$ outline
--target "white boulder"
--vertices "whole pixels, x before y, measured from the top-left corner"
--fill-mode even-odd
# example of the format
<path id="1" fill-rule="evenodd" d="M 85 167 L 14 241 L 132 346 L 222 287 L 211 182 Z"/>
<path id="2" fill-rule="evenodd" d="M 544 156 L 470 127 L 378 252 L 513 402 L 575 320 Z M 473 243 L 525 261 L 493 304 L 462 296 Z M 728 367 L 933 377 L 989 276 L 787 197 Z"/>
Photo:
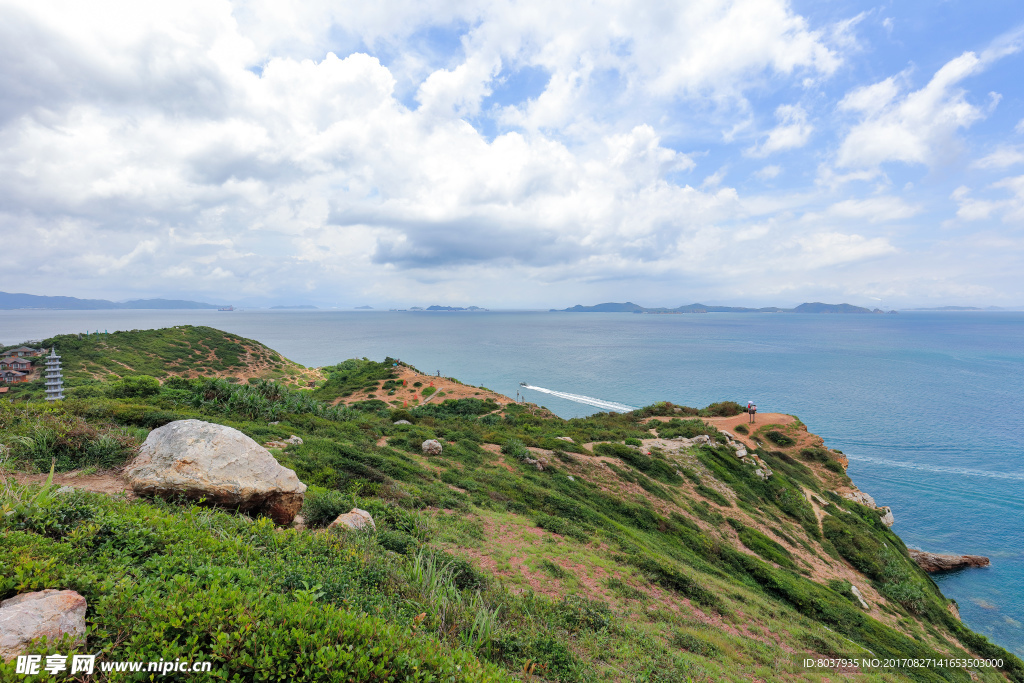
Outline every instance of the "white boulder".
<path id="1" fill-rule="evenodd" d="M 171 499 L 182 495 L 191 500 L 205 499 L 207 504 L 266 514 L 278 524 L 289 524 L 301 508 L 306 488 L 293 471 L 281 466 L 268 451 L 243 433 L 233 428 L 192 419 L 172 422 L 151 432 L 134 461 L 126 469 L 124 475 L 137 495 L 161 497 Z"/>
<path id="2" fill-rule="evenodd" d="M 864 598 L 861 592 L 855 585 L 851 585 L 851 592 L 856 598 L 859 602 L 862 607 L 866 610 L 870 609 L 869 605 Z"/>
<path id="3" fill-rule="evenodd" d="M 421 447 L 424 454 L 434 456 L 442 454 L 442 444 L 438 441 L 430 438 L 422 443 Z"/>
<path id="4" fill-rule="evenodd" d="M 84 645 L 86 641 L 86 628 L 85 617 L 87 606 L 85 598 L 76 592 L 69 590 L 46 589 L 42 591 L 21 594 L 0 603 L 0 660 L 9 661 L 24 651 L 30 642 L 44 636 L 51 642 L 66 634 L 72 636 L 76 645 Z"/>
<path id="5" fill-rule="evenodd" d="M 347 513 L 339 515 L 328 527 L 328 529 L 337 528 L 343 530 L 348 530 L 357 531 L 368 527 L 375 530 L 375 523 L 370 513 L 362 509 L 354 508 Z"/>

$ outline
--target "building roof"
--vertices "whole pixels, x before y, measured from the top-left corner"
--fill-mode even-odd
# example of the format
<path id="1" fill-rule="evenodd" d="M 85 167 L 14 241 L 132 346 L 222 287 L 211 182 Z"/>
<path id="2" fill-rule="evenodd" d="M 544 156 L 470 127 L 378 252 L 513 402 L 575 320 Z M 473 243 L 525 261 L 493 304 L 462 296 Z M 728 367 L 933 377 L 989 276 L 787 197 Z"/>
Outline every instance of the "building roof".
<path id="1" fill-rule="evenodd" d="M 16 348 L 7 350 L 0 355 L 6 356 L 25 351 L 40 352 L 40 349 L 36 349 L 31 347 L 22 346 Z"/>

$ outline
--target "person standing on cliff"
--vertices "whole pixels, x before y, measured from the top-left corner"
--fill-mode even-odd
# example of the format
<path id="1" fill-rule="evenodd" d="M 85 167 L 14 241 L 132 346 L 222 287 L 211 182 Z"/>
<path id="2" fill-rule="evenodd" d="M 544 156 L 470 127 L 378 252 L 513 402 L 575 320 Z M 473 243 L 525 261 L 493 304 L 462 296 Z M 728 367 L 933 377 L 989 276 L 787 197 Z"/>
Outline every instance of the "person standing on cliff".
<path id="1" fill-rule="evenodd" d="M 757 410 L 756 405 L 751 402 L 748 405 L 748 423 L 756 423 L 756 414 Z"/>

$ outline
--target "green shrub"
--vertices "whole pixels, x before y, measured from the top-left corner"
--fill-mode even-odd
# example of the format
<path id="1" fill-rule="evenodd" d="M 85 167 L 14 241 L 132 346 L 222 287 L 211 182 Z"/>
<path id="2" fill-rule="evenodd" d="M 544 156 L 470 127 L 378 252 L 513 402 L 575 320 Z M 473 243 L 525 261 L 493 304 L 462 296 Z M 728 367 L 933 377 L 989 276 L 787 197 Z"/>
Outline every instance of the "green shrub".
<path id="1" fill-rule="evenodd" d="M 764 433 L 766 439 L 779 446 L 786 447 L 794 445 L 796 441 L 785 434 L 777 430 L 770 430 Z"/>
<path id="2" fill-rule="evenodd" d="M 745 435 L 749 434 L 749 430 L 744 424 L 739 424 L 732 429 L 737 433 Z"/>
<path id="3" fill-rule="evenodd" d="M 700 419 L 695 419 L 681 420 L 677 418 L 673 418 L 672 420 L 659 424 L 656 429 L 659 437 L 669 439 L 677 437 L 690 438 L 701 435 L 715 435 L 718 433 L 715 428 L 707 425 Z"/>
<path id="4" fill-rule="evenodd" d="M 349 512 L 353 507 L 353 501 L 352 496 L 336 490 L 329 490 L 315 489 L 311 487 L 306 493 L 303 503 L 302 513 L 306 526 L 310 528 L 323 528 L 332 523 L 339 515 Z"/>
<path id="5" fill-rule="evenodd" d="M 624 444 L 630 446 L 642 447 L 642 441 L 639 439 L 630 437 L 624 440 Z"/>
<path id="6" fill-rule="evenodd" d="M 729 500 L 717 491 L 703 484 L 697 485 L 695 490 L 701 495 L 724 507 L 730 507 L 732 506 Z"/>
<path id="7" fill-rule="evenodd" d="M 745 407 L 733 401 L 725 401 L 711 404 L 705 408 L 700 410 L 700 415 L 706 417 L 731 417 L 745 412 Z"/>
<path id="8" fill-rule="evenodd" d="M 570 520 L 545 514 L 540 514 L 535 517 L 536 526 L 556 534 L 576 539 L 581 542 L 586 542 L 588 539 L 588 533 L 578 524 Z"/>
<path id="9" fill-rule="evenodd" d="M 672 634 L 671 643 L 673 646 L 704 657 L 713 658 L 720 657 L 722 653 L 719 647 L 712 643 L 689 632 L 677 631 Z"/>

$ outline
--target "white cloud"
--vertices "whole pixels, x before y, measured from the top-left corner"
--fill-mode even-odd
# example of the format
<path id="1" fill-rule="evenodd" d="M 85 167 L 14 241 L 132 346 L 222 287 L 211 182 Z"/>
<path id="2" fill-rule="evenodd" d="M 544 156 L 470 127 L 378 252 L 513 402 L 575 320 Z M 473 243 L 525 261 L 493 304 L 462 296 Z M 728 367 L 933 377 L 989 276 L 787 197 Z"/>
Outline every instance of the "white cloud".
<path id="1" fill-rule="evenodd" d="M 1024 148 L 1017 146 L 1001 146 L 987 156 L 977 160 L 971 164 L 972 167 L 984 169 L 1004 169 L 1024 162 Z"/>
<path id="2" fill-rule="evenodd" d="M 956 216 L 965 221 L 983 221 L 997 216 L 1001 217 L 1003 222 L 1024 225 L 1024 176 L 1018 176 L 1005 178 L 991 185 L 989 189 L 1006 191 L 1000 192 L 1004 197 L 1000 199 L 979 199 L 972 197 L 970 189 L 964 186 L 958 188 L 950 195 L 959 205 Z M 1011 196 L 1005 198 L 1006 192 Z"/>
<path id="3" fill-rule="evenodd" d="M 822 232 L 796 238 L 795 242 L 801 249 L 800 258 L 806 259 L 811 266 L 818 268 L 859 261 L 897 252 L 896 248 L 884 237 L 866 238 L 857 234 L 847 234 L 836 232 Z"/>
<path id="4" fill-rule="evenodd" d="M 912 205 L 897 197 L 889 196 L 879 196 L 862 199 L 849 199 L 838 202 L 828 207 L 824 213 L 825 217 L 834 218 L 863 219 L 873 223 L 897 221 L 906 219 L 919 214 L 922 210 L 922 206 Z"/>
<path id="5" fill-rule="evenodd" d="M 983 53 L 966 52 L 948 62 L 937 71 L 923 88 L 903 94 L 904 83 L 910 79 L 907 72 L 852 91 L 838 104 L 838 111 L 859 114 L 860 120 L 852 126 L 841 143 L 837 155 L 836 164 L 843 168 L 872 168 L 886 162 L 932 165 L 956 147 L 956 133 L 971 126 L 986 116 L 986 110 L 968 101 L 966 91 L 958 86 L 962 81 L 981 72 L 996 61 L 1019 51 L 1024 43 L 1024 32 L 1017 30 L 998 37 Z M 989 110 L 995 107 L 1001 96 L 991 92 Z"/>
<path id="6" fill-rule="evenodd" d="M 822 163 L 809 113 L 800 103 L 761 112 L 759 103 L 794 96 L 816 112 L 831 95 L 822 86 L 860 46 L 854 29 L 863 16 L 815 27 L 786 0 L 567 2 L 488 0 L 388 1 L 352 5 L 316 0 L 293 6 L 267 1 L 189 0 L 171 5 L 54 2 L 42 5 L 19 1 L 0 6 L 0 224 L 7 248 L 40 255 L 8 266 L 0 278 L 31 290 L 43 283 L 77 294 L 269 298 L 307 290 L 329 305 L 439 296 L 485 305 L 537 303 L 557 288 L 617 287 L 623 282 L 675 292 L 682 281 L 741 296 L 733 277 L 740 272 L 749 291 L 783 291 L 789 277 L 811 286 L 840 287 L 835 274 L 816 270 L 824 264 L 846 264 L 853 284 L 878 256 L 899 255 L 898 237 L 868 234 L 869 224 L 906 220 L 922 207 L 889 195 L 884 175 L 858 157 L 842 174 L 830 165 L 828 181 L 800 188 L 801 169 Z M 899 76 L 848 95 L 841 110 L 859 125 L 923 121 L 956 105 L 955 74 L 914 94 Z M 746 196 L 727 184 L 736 175 L 790 183 L 776 192 Z M 839 187 L 854 176 L 882 184 L 879 195 L 849 200 Z M 744 146 L 755 158 L 803 148 L 804 159 L 783 166 L 742 159 Z M 776 126 L 751 142 L 750 125 L 773 113 Z M 928 88 L 938 91 L 928 112 L 910 116 Z M 1010 220 L 1012 205 L 991 208 L 990 216 Z M 919 132 L 926 142 L 943 139 L 943 130 Z"/>
<path id="7" fill-rule="evenodd" d="M 836 164 L 844 168 L 866 168 L 893 161 L 915 164 L 931 164 L 949 147 L 957 130 L 968 127 L 984 117 L 981 109 L 967 101 L 965 91 L 956 87 L 959 82 L 980 70 L 983 62 L 973 53 L 966 53 L 945 64 L 924 88 L 900 97 L 895 80 L 891 78 L 871 86 L 853 91 L 839 105 L 839 110 L 859 113 L 863 118 L 851 128 L 838 149 Z"/>
<path id="8" fill-rule="evenodd" d="M 780 124 L 770 132 L 765 140 L 745 151 L 752 157 L 765 157 L 773 153 L 804 146 L 807 142 L 814 128 L 807 121 L 807 112 L 799 105 L 780 105 L 775 112 L 775 116 Z"/>

